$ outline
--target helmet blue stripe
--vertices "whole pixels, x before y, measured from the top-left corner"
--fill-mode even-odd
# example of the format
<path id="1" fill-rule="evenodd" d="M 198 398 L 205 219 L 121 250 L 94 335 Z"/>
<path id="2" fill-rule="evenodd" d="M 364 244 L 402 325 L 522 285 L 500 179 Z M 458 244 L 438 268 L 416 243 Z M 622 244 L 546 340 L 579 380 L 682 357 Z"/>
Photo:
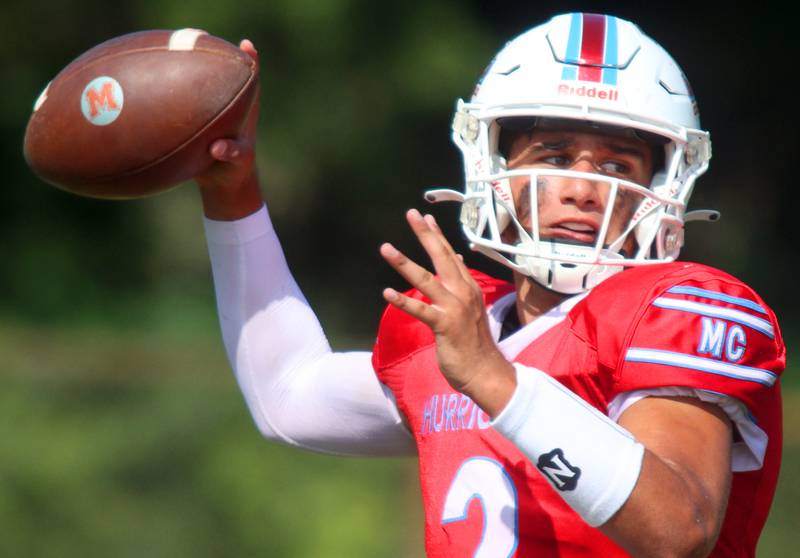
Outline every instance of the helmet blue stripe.
<path id="1" fill-rule="evenodd" d="M 582 14 L 578 13 L 572 13 L 571 16 L 570 28 L 565 59 L 564 60 L 573 64 L 577 63 L 580 55 L 580 51 L 582 35 Z M 577 80 L 577 66 L 573 65 L 565 65 L 562 71 L 562 80 Z"/>
<path id="2" fill-rule="evenodd" d="M 604 59 L 604 64 L 609 66 L 616 66 L 618 63 L 618 43 L 617 18 L 612 16 L 606 16 L 606 35 Z M 603 83 L 609 85 L 617 85 L 617 77 L 618 71 L 616 67 L 611 68 L 604 68 L 603 73 Z"/>

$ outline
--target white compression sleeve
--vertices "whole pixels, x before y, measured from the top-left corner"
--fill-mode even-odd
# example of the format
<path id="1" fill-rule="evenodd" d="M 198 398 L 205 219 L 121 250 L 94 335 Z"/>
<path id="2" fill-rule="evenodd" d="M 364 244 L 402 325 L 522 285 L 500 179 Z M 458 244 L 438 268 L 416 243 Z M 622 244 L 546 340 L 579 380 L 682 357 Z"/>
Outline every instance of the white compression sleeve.
<path id="1" fill-rule="evenodd" d="M 265 437 L 308 449 L 331 453 L 362 455 L 405 455 L 415 453 L 413 440 L 403 424 L 389 392 L 378 381 L 373 370 L 370 352 L 333 353 L 314 313 L 303 296 L 289 270 L 266 208 L 239 221 L 225 222 L 204 219 L 211 261 L 221 328 L 228 357 L 254 420 Z"/>
<path id="2" fill-rule="evenodd" d="M 493 427 L 513 442 L 531 461 L 548 480 L 570 506 L 591 526 L 599 526 L 609 520 L 628 499 L 638 479 L 644 454 L 644 447 L 629 433 L 557 381 L 540 370 L 514 363 L 517 374 L 517 388 L 508 404 L 492 423 Z"/>

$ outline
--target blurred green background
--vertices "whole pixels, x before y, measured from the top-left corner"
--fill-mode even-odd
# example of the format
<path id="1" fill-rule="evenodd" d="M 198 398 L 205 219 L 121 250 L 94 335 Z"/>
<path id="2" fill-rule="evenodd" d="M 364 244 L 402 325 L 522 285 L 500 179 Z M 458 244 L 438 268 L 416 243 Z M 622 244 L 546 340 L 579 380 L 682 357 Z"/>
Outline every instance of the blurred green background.
<path id="1" fill-rule="evenodd" d="M 228 368 L 218 331 L 198 197 L 192 185 L 143 201 L 119 203 L 76 198 L 41 183 L 26 168 L 21 153 L 23 131 L 35 98 L 50 79 L 76 55 L 113 36 L 141 29 L 198 27 L 234 42 L 251 37 L 261 54 L 263 92 L 258 155 L 263 187 L 293 270 L 337 349 L 369 348 L 381 306 L 380 287 L 403 285 L 376 256 L 380 241 L 391 240 L 415 256 L 419 254 L 402 222 L 404 208 L 422 205 L 421 192 L 430 185 L 460 185 L 460 158 L 449 140 L 449 123 L 455 98 L 468 95 L 485 65 L 508 38 L 558 12 L 579 9 L 610 12 L 633 20 L 671 52 L 689 75 L 714 144 L 714 162 L 695 193 L 694 206 L 720 208 L 724 219 L 717 225 L 689 225 L 685 257 L 720 267 L 750 282 L 780 315 L 790 352 L 798 335 L 796 189 L 788 171 L 797 154 L 795 91 L 788 75 L 796 54 L 785 15 L 695 7 L 691 14 L 654 3 L 493 2 L 434 0 L 422 3 L 384 3 L 361 0 L 246 0 L 236 3 L 165 0 L 130 2 L 55 0 L 35 10 L 21 3 L 4 6 L 2 65 L 6 78 L 0 121 L 5 188 L 0 214 L 3 260 L 0 289 L 0 556 L 153 556 L 400 557 L 421 555 L 421 516 L 414 460 L 341 459 L 300 453 L 261 442 Z M 785 458 L 776 500 L 758 556 L 791 555 L 800 521 L 800 381 L 792 360 L 785 376 Z M 435 207 L 440 223 L 454 223 L 454 208 Z M 467 262 L 499 275 L 505 271 L 470 255 Z M 452 224 L 445 229 L 454 240 L 460 235 Z"/>

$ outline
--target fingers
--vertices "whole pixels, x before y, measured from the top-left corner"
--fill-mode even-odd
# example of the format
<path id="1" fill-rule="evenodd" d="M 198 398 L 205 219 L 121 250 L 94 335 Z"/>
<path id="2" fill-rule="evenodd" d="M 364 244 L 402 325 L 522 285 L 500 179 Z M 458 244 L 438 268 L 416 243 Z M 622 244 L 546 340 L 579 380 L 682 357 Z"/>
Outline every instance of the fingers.
<path id="1" fill-rule="evenodd" d="M 438 277 L 400 252 L 388 242 L 379 247 L 381 255 L 410 285 L 430 300 L 431 304 L 403 295 L 392 289 L 384 289 L 383 296 L 386 301 L 427 324 L 435 332 L 448 321 L 447 316 L 474 307 L 476 299 L 483 310 L 480 290 L 464 264 L 461 256 L 456 254 L 431 215 L 422 216 L 417 210 L 411 209 L 406 215 L 409 224 L 419 241 L 430 257 Z"/>
<path id="2" fill-rule="evenodd" d="M 422 216 L 416 209 L 412 209 L 407 212 L 406 216 L 408 223 L 426 252 L 430 257 L 437 274 L 441 276 L 443 280 L 450 281 L 460 276 L 452 256 L 452 250 L 438 231 L 431 226 L 431 221 L 435 227 L 435 222 L 431 216 Z"/>
<path id="3" fill-rule="evenodd" d="M 249 149 L 244 146 L 235 140 L 231 139 L 217 139 L 210 145 L 209 152 L 211 157 L 217 161 L 232 163 L 236 163 L 246 159 L 249 154 Z"/>
<path id="4" fill-rule="evenodd" d="M 455 264 L 461 275 L 461 278 L 470 283 L 474 282 L 473 278 L 464 262 L 463 256 L 455 251 L 438 225 L 438 224 L 433 216 L 428 214 L 429 215 L 425 215 L 425 220 L 435 232 L 451 256 L 457 260 Z"/>
<path id="5" fill-rule="evenodd" d="M 451 295 L 443 285 L 428 270 L 417 264 L 396 249 L 395 247 L 388 243 L 384 243 L 380 248 L 380 253 L 391 267 L 396 271 L 413 287 L 417 289 L 435 304 L 442 304 Z"/>
<path id="6" fill-rule="evenodd" d="M 253 43 L 248 39 L 244 39 L 239 43 L 239 48 L 250 56 L 254 60 L 258 63 L 258 53 Z"/>
<path id="7" fill-rule="evenodd" d="M 257 89 L 246 121 L 242 129 L 243 135 L 250 139 L 255 138 L 255 132 L 258 119 L 260 104 L 260 84 L 256 84 Z M 259 55 L 252 41 L 248 39 L 243 39 L 239 44 L 239 48 L 251 57 L 256 63 L 257 70 L 259 66 Z"/>
<path id="8" fill-rule="evenodd" d="M 217 161 L 229 163 L 247 163 L 252 153 L 255 140 L 260 104 L 260 92 L 257 88 L 245 121 L 236 139 L 219 139 L 210 144 L 209 151 L 212 158 Z M 240 49 L 250 56 L 258 64 L 258 53 L 253 43 L 248 39 L 244 39 L 239 44 Z"/>
<path id="9" fill-rule="evenodd" d="M 435 307 L 419 300 L 411 298 L 390 288 L 386 288 L 383 292 L 383 296 L 386 301 L 396 307 L 404 311 L 413 317 L 420 320 L 433 330 L 436 331 L 436 326 L 441 316 L 441 311 Z"/>
<path id="10" fill-rule="evenodd" d="M 256 91 L 245 122 L 242 131 L 242 136 L 246 138 L 248 142 L 255 142 L 257 131 L 257 127 L 260 110 L 260 83 L 256 85 Z"/>
<path id="11" fill-rule="evenodd" d="M 409 224 L 424 248 L 430 257 L 436 271 L 446 283 L 450 284 L 454 281 L 461 280 L 472 282 L 472 278 L 463 262 L 463 258 L 455 252 L 436 222 L 435 218 L 431 215 L 422 216 L 415 208 L 407 212 L 406 216 Z"/>

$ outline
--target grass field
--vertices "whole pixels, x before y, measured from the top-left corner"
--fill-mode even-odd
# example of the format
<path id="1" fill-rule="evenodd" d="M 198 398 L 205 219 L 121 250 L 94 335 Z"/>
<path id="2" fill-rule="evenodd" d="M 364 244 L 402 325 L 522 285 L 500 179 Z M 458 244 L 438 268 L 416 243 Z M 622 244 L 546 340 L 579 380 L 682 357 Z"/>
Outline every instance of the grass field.
<path id="1" fill-rule="evenodd" d="M 0 556 L 51 557 L 191 557 L 252 556 L 275 557 L 406 557 L 422 555 L 420 507 L 414 460 L 343 459 L 303 453 L 263 443 L 249 418 L 226 363 L 212 315 L 202 314 L 182 325 L 126 328 L 91 325 L 47 328 L 15 325 L 8 319 L 0 321 L 0 410 L 0 480 Z M 785 458 L 777 498 L 758 553 L 763 557 L 785 557 L 795 548 L 800 511 L 800 390 L 785 390 Z"/>

